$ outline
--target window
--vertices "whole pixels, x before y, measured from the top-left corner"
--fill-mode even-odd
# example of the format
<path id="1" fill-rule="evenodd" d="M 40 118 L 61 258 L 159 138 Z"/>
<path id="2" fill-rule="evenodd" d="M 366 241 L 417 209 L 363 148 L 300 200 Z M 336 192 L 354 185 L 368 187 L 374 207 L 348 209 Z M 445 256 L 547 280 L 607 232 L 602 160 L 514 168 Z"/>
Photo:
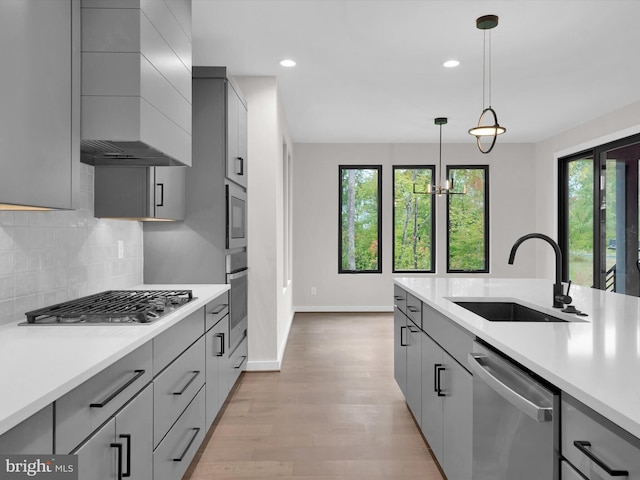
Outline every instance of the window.
<path id="1" fill-rule="evenodd" d="M 434 166 L 393 166 L 393 272 L 418 272 L 431 273 L 435 272 L 435 203 L 432 194 L 414 194 L 414 184 L 418 192 L 426 190 L 426 186 L 433 184 Z"/>
<path id="2" fill-rule="evenodd" d="M 563 255 L 563 280 L 578 284 L 640 297 L 640 236 L 640 135 L 632 135 L 559 160 L 559 242 Z"/>
<path id="3" fill-rule="evenodd" d="M 463 184 L 467 191 L 467 195 L 447 195 L 447 272 L 484 273 L 489 272 L 489 246 L 488 229 L 489 223 L 488 166 L 447 166 L 447 178 L 452 178 L 458 190 Z"/>
<path id="4" fill-rule="evenodd" d="M 339 170 L 339 179 L 340 183 L 339 196 L 339 273 L 378 273 L 382 272 L 381 243 L 382 209 L 381 204 L 382 166 L 346 166 L 340 165 Z"/>

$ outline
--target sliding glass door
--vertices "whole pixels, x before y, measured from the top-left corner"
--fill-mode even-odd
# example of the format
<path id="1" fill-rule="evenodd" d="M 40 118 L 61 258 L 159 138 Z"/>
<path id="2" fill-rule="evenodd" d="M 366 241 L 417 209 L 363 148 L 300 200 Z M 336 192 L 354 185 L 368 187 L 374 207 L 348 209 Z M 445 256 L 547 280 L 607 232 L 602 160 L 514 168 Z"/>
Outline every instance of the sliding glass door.
<path id="1" fill-rule="evenodd" d="M 639 230 L 640 218 L 640 196 L 638 187 L 640 178 L 640 134 L 560 160 L 560 197 L 559 228 L 561 245 L 564 255 L 565 270 L 568 274 L 566 279 L 578 284 L 640 297 L 640 268 L 638 253 L 640 246 Z"/>

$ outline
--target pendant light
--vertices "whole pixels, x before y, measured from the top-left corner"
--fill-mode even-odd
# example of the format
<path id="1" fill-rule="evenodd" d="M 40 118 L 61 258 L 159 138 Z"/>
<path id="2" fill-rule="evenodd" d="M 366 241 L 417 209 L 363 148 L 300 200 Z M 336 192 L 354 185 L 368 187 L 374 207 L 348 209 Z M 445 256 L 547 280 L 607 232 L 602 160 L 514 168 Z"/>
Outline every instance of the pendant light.
<path id="1" fill-rule="evenodd" d="M 416 183 L 413 184 L 413 193 L 416 194 L 445 195 L 458 195 L 467 193 L 466 186 L 464 186 L 462 192 L 453 192 L 454 184 L 453 178 L 448 178 L 444 183 L 444 187 L 440 181 L 435 185 L 428 184 L 425 191 L 416 191 Z M 434 123 L 440 127 L 439 146 L 439 160 L 438 171 L 435 173 L 439 180 L 443 176 L 442 163 L 442 126 L 448 123 L 448 119 L 445 117 L 439 117 L 434 119 Z"/>
<path id="2" fill-rule="evenodd" d="M 499 125 L 496 112 L 491 106 L 491 34 L 490 30 L 494 28 L 498 25 L 498 16 L 494 15 L 487 15 L 477 18 L 476 23 L 477 28 L 483 31 L 484 36 L 483 41 L 483 110 L 480 116 L 477 126 L 470 129 L 468 134 L 475 135 L 479 150 L 484 154 L 490 153 L 496 142 L 497 136 L 506 132 L 506 128 Z M 488 148 L 483 147 L 482 141 L 482 137 L 491 137 L 491 142 Z"/>

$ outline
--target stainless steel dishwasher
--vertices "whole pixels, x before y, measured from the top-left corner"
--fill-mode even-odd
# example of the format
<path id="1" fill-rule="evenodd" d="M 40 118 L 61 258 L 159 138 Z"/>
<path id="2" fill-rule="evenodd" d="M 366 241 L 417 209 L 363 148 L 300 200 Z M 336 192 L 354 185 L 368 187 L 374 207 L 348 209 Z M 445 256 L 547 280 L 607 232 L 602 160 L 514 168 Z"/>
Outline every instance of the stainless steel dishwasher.
<path id="1" fill-rule="evenodd" d="M 559 436 L 559 397 L 557 393 L 514 363 L 478 342 L 474 342 L 473 352 L 467 357 L 473 376 L 473 480 L 557 480 L 559 476 L 558 440 Z"/>

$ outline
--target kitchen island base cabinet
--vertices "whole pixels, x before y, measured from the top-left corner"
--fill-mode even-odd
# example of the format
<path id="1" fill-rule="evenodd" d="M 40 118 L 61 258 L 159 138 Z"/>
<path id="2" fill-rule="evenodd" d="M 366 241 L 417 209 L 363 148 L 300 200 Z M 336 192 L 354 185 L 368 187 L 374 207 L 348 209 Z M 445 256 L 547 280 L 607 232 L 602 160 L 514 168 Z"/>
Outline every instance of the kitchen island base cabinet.
<path id="1" fill-rule="evenodd" d="M 0 436 L 0 454 L 46 454 L 53 453 L 53 405 L 51 404 L 44 408 L 4 434 Z"/>
<path id="2" fill-rule="evenodd" d="M 613 478 L 622 478 L 630 480 L 640 480 L 640 440 L 572 397 L 562 392 L 561 397 L 561 455 L 575 470 L 581 473 L 583 478 L 590 480 L 597 480 Z M 569 469 L 567 464 L 562 472 Z"/>
<path id="3" fill-rule="evenodd" d="M 221 383 L 226 381 L 223 372 L 225 365 L 224 361 L 225 353 L 225 342 L 228 335 L 228 321 L 226 317 L 212 327 L 206 334 L 205 340 L 206 360 L 206 425 L 209 429 L 219 412 L 226 398 L 226 385 L 222 386 Z"/>
<path id="4" fill-rule="evenodd" d="M 153 480 L 152 420 L 152 411 L 149 407 L 153 400 L 151 384 L 149 385 L 117 414 L 98 430 L 84 443 L 72 453 L 78 456 L 78 478 L 84 480 L 118 480 L 123 477 L 128 477 L 132 480 Z"/>
<path id="5" fill-rule="evenodd" d="M 407 372 L 406 329 L 406 317 L 397 306 L 394 310 L 394 378 L 406 400 L 407 396 L 406 388 L 407 386 Z"/>

